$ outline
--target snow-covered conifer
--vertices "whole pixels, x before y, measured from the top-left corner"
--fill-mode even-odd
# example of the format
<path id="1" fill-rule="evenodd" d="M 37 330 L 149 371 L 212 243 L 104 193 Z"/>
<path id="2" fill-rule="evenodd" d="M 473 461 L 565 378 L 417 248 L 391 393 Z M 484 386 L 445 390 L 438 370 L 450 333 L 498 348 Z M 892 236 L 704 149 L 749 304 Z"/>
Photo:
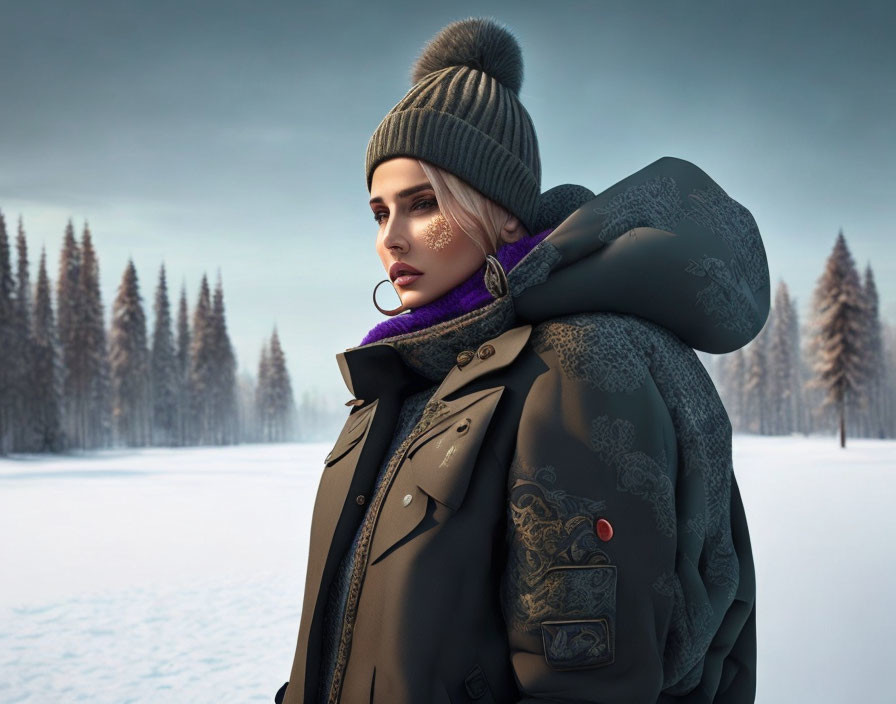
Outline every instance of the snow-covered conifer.
<path id="1" fill-rule="evenodd" d="M 176 353 L 171 325 L 171 318 L 164 264 L 160 267 L 159 278 L 154 300 L 154 321 L 152 343 L 150 354 L 150 393 L 152 401 L 152 444 L 157 445 L 173 445 L 177 434 L 177 398 L 179 382 Z"/>
<path id="2" fill-rule="evenodd" d="M 214 350 L 213 358 L 216 369 L 216 382 L 213 386 L 215 417 L 214 421 L 217 444 L 232 444 L 237 442 L 239 437 L 236 385 L 236 359 L 227 329 L 223 297 L 223 287 L 219 270 L 213 296 L 212 311 L 213 344 Z"/>
<path id="3" fill-rule="evenodd" d="M 67 444 L 62 425 L 62 386 L 63 368 L 52 304 L 51 285 L 46 272 L 46 255 L 42 248 L 39 264 L 38 278 L 36 286 L 32 332 L 33 374 L 31 381 L 31 393 L 34 411 L 32 425 L 35 450 L 56 452 L 64 448 Z"/>
<path id="4" fill-rule="evenodd" d="M 133 263 L 129 258 L 113 306 L 112 324 L 110 342 L 110 360 L 114 405 L 113 413 L 118 442 L 131 446 L 147 445 L 149 439 L 148 358 L 146 324 L 136 270 Z"/>
<path id="5" fill-rule="evenodd" d="M 177 410 L 177 425 L 176 444 L 181 445 L 186 445 L 192 442 L 191 420 L 192 416 L 190 409 L 191 398 L 190 393 L 190 358 L 191 336 L 188 315 L 188 308 L 185 283 L 182 284 L 178 308 L 177 329 L 176 372 L 178 381 L 176 406 Z"/>
<path id="6" fill-rule="evenodd" d="M 78 367 L 79 353 L 76 347 L 76 334 L 78 322 L 78 282 L 81 263 L 81 252 L 75 237 L 73 224 L 70 218 L 65 229 L 63 243 L 59 261 L 59 272 L 56 284 L 56 318 L 58 338 L 61 350 L 62 372 L 62 413 L 63 433 L 67 443 L 74 447 L 83 447 L 84 437 L 81 429 L 83 401 L 83 386 Z"/>
<path id="7" fill-rule="evenodd" d="M 865 301 L 854 262 L 841 229 L 826 263 L 825 270 L 818 281 L 813 295 L 811 328 L 809 344 L 813 375 L 807 384 L 811 388 L 818 388 L 824 391 L 819 410 L 835 407 L 838 415 L 841 448 L 846 446 L 846 409 L 855 410 L 863 397 L 867 371 L 863 357 L 867 352 L 865 339 L 866 317 Z"/>

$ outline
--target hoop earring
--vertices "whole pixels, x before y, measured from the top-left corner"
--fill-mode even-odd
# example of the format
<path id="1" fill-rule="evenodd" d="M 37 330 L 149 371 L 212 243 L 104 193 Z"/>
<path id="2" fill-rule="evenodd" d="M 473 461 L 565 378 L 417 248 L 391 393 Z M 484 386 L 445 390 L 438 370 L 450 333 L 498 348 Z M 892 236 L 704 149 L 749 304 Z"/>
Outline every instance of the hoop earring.
<path id="1" fill-rule="evenodd" d="M 384 279 L 375 286 L 373 292 L 373 302 L 378 311 L 385 315 L 392 316 L 399 314 L 408 309 L 408 307 L 402 304 L 398 307 L 391 310 L 385 310 L 378 305 L 375 298 L 377 289 L 383 282 L 390 282 L 390 279 Z"/>
<path id="2" fill-rule="evenodd" d="M 484 284 L 491 295 L 496 299 L 507 295 L 508 291 L 508 281 L 503 267 L 497 258 L 490 254 L 486 255 L 486 268 L 484 276 Z"/>

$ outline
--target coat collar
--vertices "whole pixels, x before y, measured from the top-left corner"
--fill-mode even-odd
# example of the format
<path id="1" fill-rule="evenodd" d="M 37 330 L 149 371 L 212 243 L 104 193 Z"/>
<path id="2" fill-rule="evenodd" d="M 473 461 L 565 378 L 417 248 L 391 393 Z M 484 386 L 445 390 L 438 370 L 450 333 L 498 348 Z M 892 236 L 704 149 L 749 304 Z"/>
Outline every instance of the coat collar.
<path id="1" fill-rule="evenodd" d="M 533 329 L 531 324 L 524 324 L 510 329 L 480 345 L 477 349 L 468 350 L 474 354 L 467 364 L 457 363 L 450 369 L 434 395 L 438 399 L 443 399 L 484 374 L 507 366 L 515 360 L 527 342 Z"/>
<path id="2" fill-rule="evenodd" d="M 529 324 L 517 326 L 511 295 L 504 295 L 491 303 L 468 313 L 421 330 L 393 337 L 379 342 L 347 349 L 335 356 L 348 390 L 357 398 L 367 400 L 398 391 L 404 393 L 439 382 L 438 397 L 446 396 L 483 374 L 510 364 L 524 347 L 533 327 Z M 466 364 L 458 365 L 458 356 L 463 352 L 470 352 L 474 357 Z M 482 351 L 485 344 L 490 344 L 494 350 Z"/>

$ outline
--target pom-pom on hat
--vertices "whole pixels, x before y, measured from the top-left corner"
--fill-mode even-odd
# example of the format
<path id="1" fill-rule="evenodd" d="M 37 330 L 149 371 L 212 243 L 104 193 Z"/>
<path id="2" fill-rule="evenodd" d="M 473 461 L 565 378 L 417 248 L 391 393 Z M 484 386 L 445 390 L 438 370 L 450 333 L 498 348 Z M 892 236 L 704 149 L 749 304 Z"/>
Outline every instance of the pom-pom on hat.
<path id="1" fill-rule="evenodd" d="M 490 18 L 466 18 L 447 25 L 427 43 L 410 71 L 412 87 L 379 124 L 368 143 L 366 159 L 366 179 L 369 192 L 375 167 L 387 159 L 402 156 L 421 159 L 451 172 L 519 218 L 529 233 L 533 235 L 537 200 L 540 192 L 541 170 L 537 139 L 531 118 L 518 99 L 523 76 L 522 54 L 516 38 L 505 28 Z"/>

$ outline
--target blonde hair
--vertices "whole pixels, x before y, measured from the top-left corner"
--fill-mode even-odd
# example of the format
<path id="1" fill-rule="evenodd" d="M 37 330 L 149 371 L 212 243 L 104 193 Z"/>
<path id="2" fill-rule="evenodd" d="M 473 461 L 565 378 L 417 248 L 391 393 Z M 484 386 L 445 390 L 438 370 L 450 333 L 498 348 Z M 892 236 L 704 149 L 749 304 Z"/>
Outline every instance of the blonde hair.
<path id="1" fill-rule="evenodd" d="M 442 215 L 450 215 L 459 225 L 464 233 L 486 254 L 494 254 L 501 244 L 521 239 L 527 235 L 523 227 L 519 235 L 507 237 L 502 234 L 502 230 L 510 215 L 509 211 L 494 201 L 488 198 L 457 176 L 441 168 L 421 160 L 417 160 L 433 188 Z M 485 250 L 482 240 L 483 234 L 489 246 L 489 252 Z"/>

